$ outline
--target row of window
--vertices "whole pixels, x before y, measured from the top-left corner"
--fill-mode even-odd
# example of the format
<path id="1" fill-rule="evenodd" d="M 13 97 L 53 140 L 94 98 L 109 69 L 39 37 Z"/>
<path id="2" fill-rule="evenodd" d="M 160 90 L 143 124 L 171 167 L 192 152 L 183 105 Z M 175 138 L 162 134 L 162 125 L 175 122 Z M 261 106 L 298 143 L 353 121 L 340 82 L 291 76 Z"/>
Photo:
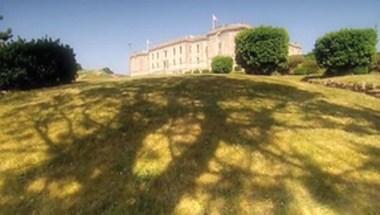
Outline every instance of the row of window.
<path id="1" fill-rule="evenodd" d="M 169 61 L 168 60 L 164 60 L 163 63 L 164 68 L 168 68 L 169 64 Z M 159 65 L 158 61 L 155 65 L 153 62 L 151 67 L 152 69 L 159 68 L 160 63 Z M 200 59 L 199 57 L 195 58 L 198 59 L 195 61 L 199 64 L 200 63 Z M 181 65 L 183 63 L 181 57 L 179 60 L 179 65 Z M 173 64 L 175 67 L 176 63 L 176 61 L 174 58 L 172 66 Z M 190 57 L 190 62 L 191 64 L 192 60 Z"/>
<path id="2" fill-rule="evenodd" d="M 159 60 L 160 54 L 159 56 L 159 52 L 155 52 L 157 53 L 153 53 L 152 52 L 151 57 L 153 61 L 155 58 L 155 56 L 157 60 L 158 58 Z M 200 53 L 200 44 L 197 44 L 196 49 L 197 49 L 197 53 Z M 177 55 L 176 54 L 176 49 L 177 51 L 176 47 L 173 47 L 173 56 Z M 166 59 L 168 52 L 167 50 L 164 50 L 164 56 Z M 222 44 L 220 43 L 218 44 L 219 52 L 221 51 Z M 208 54 L 208 47 L 207 46 L 205 47 L 206 57 Z M 180 46 L 179 49 L 179 54 L 182 54 L 182 46 Z M 189 46 L 189 50 L 191 53 L 191 47 L 193 46 Z"/>

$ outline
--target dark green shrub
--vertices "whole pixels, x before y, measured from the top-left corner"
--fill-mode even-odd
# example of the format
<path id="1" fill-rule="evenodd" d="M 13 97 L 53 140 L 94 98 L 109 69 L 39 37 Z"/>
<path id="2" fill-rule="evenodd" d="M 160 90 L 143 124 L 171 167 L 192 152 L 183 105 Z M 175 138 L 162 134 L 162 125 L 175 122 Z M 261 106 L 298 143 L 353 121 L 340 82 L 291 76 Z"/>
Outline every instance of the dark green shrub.
<path id="1" fill-rule="evenodd" d="M 76 67 L 77 71 L 83 70 L 83 68 L 81 64 L 79 63 L 77 63 Z"/>
<path id="2" fill-rule="evenodd" d="M 213 58 L 212 61 L 211 68 L 212 66 L 212 72 L 217 73 L 230 73 L 232 70 L 233 65 L 233 61 L 232 57 L 226 56 L 217 56 Z"/>
<path id="3" fill-rule="evenodd" d="M 0 60 L 1 64 L 0 69 L 0 89 L 28 89 L 69 83 L 76 79 L 77 68 L 77 64 L 73 50 L 67 45 L 60 44 L 59 40 L 54 40 L 46 38 L 42 39 L 34 40 L 28 42 L 24 40 L 20 39 L 8 43 L 1 48 L 0 49 Z"/>
<path id="4" fill-rule="evenodd" d="M 332 75 L 337 75 L 351 73 L 368 71 L 368 67 L 373 63 L 376 51 L 377 33 L 374 29 L 344 29 L 339 31 L 330 33 L 327 34 L 316 41 L 314 51 L 316 59 L 319 65 L 327 69 L 327 74 Z M 367 70 L 362 68 L 367 66 Z M 357 69 L 358 67 L 362 69 Z"/>
<path id="5" fill-rule="evenodd" d="M 236 61 L 248 74 L 260 74 L 269 75 L 275 71 L 284 71 L 287 67 L 288 47 L 289 39 L 287 31 L 283 28 L 265 27 L 259 27 L 257 28 L 245 30 L 239 33 L 235 39 L 236 47 L 235 46 Z"/>

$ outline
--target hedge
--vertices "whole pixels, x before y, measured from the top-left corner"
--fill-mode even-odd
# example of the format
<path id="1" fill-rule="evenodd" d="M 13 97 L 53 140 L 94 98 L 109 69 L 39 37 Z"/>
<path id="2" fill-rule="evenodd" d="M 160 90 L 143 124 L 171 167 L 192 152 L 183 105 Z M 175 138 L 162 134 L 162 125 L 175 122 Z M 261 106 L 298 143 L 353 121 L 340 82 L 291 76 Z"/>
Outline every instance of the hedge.
<path id="1" fill-rule="evenodd" d="M 75 55 L 72 48 L 67 45 L 61 44 L 59 40 L 54 40 L 47 38 L 28 41 L 21 39 L 9 42 L 0 48 L 0 60 L 1 64 L 0 69 L 0 89 L 4 90 L 15 89 L 28 89 L 69 83 L 75 80 L 77 71 L 77 63 L 75 59 Z"/>
<path id="2" fill-rule="evenodd" d="M 212 72 L 217 73 L 229 73 L 232 71 L 233 65 L 233 61 L 232 57 L 226 56 L 217 56 L 212 59 L 211 68 L 212 66 Z"/>
<path id="3" fill-rule="evenodd" d="M 373 63 L 375 59 L 377 39 L 377 32 L 373 29 L 344 29 L 339 31 L 328 33 L 316 41 L 314 51 L 318 65 L 327 69 L 327 74 L 334 75 L 353 73 L 368 73 L 368 67 Z"/>
<path id="4" fill-rule="evenodd" d="M 261 74 L 268 75 L 276 71 L 286 71 L 287 65 L 289 37 L 286 30 L 282 28 L 268 27 L 263 26 L 257 28 L 244 30 L 238 34 L 235 40 L 236 48 L 235 46 L 236 61 L 248 74 Z"/>

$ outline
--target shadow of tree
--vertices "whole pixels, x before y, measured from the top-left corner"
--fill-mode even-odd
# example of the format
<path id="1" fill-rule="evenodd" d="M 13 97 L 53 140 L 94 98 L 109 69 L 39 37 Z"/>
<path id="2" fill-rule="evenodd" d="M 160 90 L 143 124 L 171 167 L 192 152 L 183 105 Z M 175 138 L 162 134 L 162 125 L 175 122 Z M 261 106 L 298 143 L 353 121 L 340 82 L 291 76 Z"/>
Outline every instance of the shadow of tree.
<path id="1" fill-rule="evenodd" d="M 287 183 L 294 181 L 301 183 L 317 203 L 324 205 L 339 213 L 361 213 L 364 208 L 360 205 L 364 200 L 371 206 L 367 211 L 380 211 L 377 203 L 380 199 L 380 184 L 372 183 L 359 179 L 353 182 L 344 178 L 350 173 L 370 170 L 379 173 L 379 147 L 359 144 L 351 144 L 355 151 L 369 156 L 366 163 L 349 171 L 338 174 L 323 170 L 317 162 L 294 149 L 285 150 L 274 144 L 278 128 L 295 129 L 336 128 L 362 135 L 375 135 L 380 129 L 379 113 L 359 108 L 351 108 L 331 103 L 323 99 L 323 95 L 293 87 L 268 81 L 235 79 L 222 76 L 204 76 L 198 77 L 178 77 L 146 79 L 123 82 L 101 83 L 88 87 L 73 95 L 58 94 L 51 100 L 34 104 L 30 112 L 15 108 L 8 117 L 23 113 L 32 124 L 37 135 L 47 149 L 45 153 L 48 159 L 22 171 L 11 169 L 1 172 L 5 176 L 0 191 L 5 200 L 0 202 L 0 209 L 8 214 L 19 213 L 88 213 L 163 214 L 182 213 L 179 208 L 186 200 L 199 197 L 201 206 L 190 213 L 253 213 L 293 214 L 298 211 L 294 210 L 295 194 L 288 189 Z M 290 105 L 303 112 L 303 120 L 310 121 L 315 125 L 293 125 L 285 121 L 278 121 L 274 114 L 282 111 L 287 112 Z M 333 121 L 322 115 L 340 118 L 352 118 L 366 123 L 367 127 Z M 58 121 L 65 125 L 60 135 L 52 136 L 52 126 Z M 265 166 L 273 166 L 273 175 L 261 169 L 251 169 L 265 159 Z M 154 149 L 158 144 L 168 148 L 167 152 Z M 16 127 L 20 129 L 31 125 L 26 124 Z M 7 135 L 12 135 L 15 131 L 10 130 Z M 161 164 L 157 168 L 153 162 Z M 79 102 L 72 101 L 79 98 Z"/>

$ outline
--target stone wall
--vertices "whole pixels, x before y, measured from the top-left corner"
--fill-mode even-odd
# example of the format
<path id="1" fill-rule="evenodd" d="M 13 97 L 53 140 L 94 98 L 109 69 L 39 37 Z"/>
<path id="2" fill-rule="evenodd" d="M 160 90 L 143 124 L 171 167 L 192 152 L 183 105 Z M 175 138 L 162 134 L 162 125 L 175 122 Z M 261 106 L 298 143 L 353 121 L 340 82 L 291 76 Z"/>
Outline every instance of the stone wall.
<path id="1" fill-rule="evenodd" d="M 324 85 L 324 86 L 336 88 L 351 90 L 352 91 L 364 93 L 373 96 L 377 98 L 380 98 L 380 86 L 377 85 L 373 83 L 359 82 L 361 83 L 347 83 L 329 79 L 321 79 L 317 78 L 315 79 L 308 79 L 307 81 L 308 83 Z"/>

